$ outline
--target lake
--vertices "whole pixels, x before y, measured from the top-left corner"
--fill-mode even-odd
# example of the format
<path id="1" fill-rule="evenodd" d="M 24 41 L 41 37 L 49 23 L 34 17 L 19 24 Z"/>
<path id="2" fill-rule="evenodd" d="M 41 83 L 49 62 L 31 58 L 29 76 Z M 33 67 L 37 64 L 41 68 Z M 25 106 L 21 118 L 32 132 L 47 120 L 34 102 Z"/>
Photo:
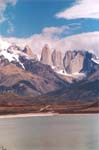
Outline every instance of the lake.
<path id="1" fill-rule="evenodd" d="M 99 146 L 99 115 L 97 114 L 77 114 L 71 115 L 73 114 L 66 114 L 68 115 L 63 115 L 57 116 L 59 115 L 53 116 L 32 117 L 16 118 L 0 118 L 0 146 L 4 145 L 7 149 L 8 150 L 98 150 Z"/>

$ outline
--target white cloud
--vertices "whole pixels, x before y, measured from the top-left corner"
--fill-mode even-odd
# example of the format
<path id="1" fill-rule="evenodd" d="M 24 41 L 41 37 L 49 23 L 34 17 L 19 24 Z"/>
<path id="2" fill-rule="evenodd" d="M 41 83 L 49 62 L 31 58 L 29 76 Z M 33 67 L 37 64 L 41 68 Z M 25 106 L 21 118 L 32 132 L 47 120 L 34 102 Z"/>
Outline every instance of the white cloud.
<path id="1" fill-rule="evenodd" d="M 9 41 L 8 43 L 7 40 L 5 40 L 1 38 L 0 39 L 0 49 L 7 49 L 10 45 Z"/>
<path id="2" fill-rule="evenodd" d="M 96 32 L 92 32 L 84 33 L 80 34 L 67 37 L 66 37 L 62 39 L 61 39 L 60 43 L 64 50 L 87 50 L 92 52 L 99 56 L 99 33 L 98 31 Z"/>
<path id="3" fill-rule="evenodd" d="M 42 30 L 42 33 L 45 35 L 50 36 L 54 35 L 53 36 L 57 35 L 56 36 L 66 31 L 67 30 L 69 30 L 69 26 L 63 25 L 65 26 L 57 27 L 47 27 Z"/>
<path id="4" fill-rule="evenodd" d="M 9 3 L 10 4 L 13 6 L 16 4 L 17 0 L 0 0 L 0 23 L 2 23 L 7 20 L 7 19 L 4 14 L 5 11 Z"/>
<path id="5" fill-rule="evenodd" d="M 99 19 L 99 0 L 76 0 L 76 3 L 72 6 L 69 8 L 57 13 L 56 16 L 57 18 L 72 19 L 87 18 Z"/>
<path id="6" fill-rule="evenodd" d="M 90 51 L 94 53 L 99 57 L 99 31 L 94 32 L 84 33 L 80 34 L 67 37 L 60 38 L 57 36 L 52 36 L 48 34 L 44 34 L 44 32 L 46 28 L 44 29 L 43 29 L 41 34 L 35 34 L 28 38 L 13 38 L 15 37 L 7 38 L 1 37 L 1 38 L 9 43 L 15 43 L 23 48 L 25 45 L 29 45 L 33 52 L 38 54 L 40 55 L 43 45 L 47 43 L 50 47 L 52 49 L 58 48 L 58 49 L 62 50 L 63 53 L 67 51 L 68 50 L 86 50 Z M 53 29 L 53 27 L 48 29 L 47 30 L 47 31 L 51 29 Z M 52 33 L 53 35 L 53 32 Z"/>
<path id="7" fill-rule="evenodd" d="M 7 30 L 8 35 L 9 34 L 13 32 L 14 30 L 14 26 L 9 20 L 8 22 L 8 26 L 9 26 Z"/>
<path id="8" fill-rule="evenodd" d="M 6 40 L 11 43 L 16 43 L 17 45 L 21 45 L 21 47 L 24 47 L 26 45 L 30 45 L 31 49 L 33 49 L 33 51 L 38 52 L 40 52 L 45 43 L 48 43 L 50 47 L 53 47 L 54 49 L 55 45 L 58 45 L 59 38 L 58 36 L 62 34 L 64 32 L 70 27 L 66 26 L 63 26 L 61 27 L 47 27 L 42 30 L 41 34 L 35 34 L 28 38 L 20 38 L 22 39 L 18 38 L 13 38 L 15 37 L 8 38 L 4 38 L 2 39 Z"/>

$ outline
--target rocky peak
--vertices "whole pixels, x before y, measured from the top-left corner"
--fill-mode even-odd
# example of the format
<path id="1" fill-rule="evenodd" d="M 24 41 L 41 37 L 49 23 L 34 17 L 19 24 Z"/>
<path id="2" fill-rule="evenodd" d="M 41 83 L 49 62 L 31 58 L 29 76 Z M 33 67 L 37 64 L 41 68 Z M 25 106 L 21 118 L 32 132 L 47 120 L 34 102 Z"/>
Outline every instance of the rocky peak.
<path id="1" fill-rule="evenodd" d="M 7 48 L 7 52 L 12 53 L 14 51 L 21 51 L 21 48 L 18 46 L 14 44 L 13 44 Z"/>
<path id="2" fill-rule="evenodd" d="M 4 58 L 4 56 L 2 55 L 0 55 L 0 67 L 6 66 L 8 63 L 9 65 L 9 63 L 8 59 Z"/>
<path id="3" fill-rule="evenodd" d="M 40 61 L 44 64 L 52 65 L 50 64 L 52 64 L 51 57 L 51 50 L 48 45 L 49 44 L 45 44 L 43 48 L 41 53 L 41 57 Z"/>
<path id="4" fill-rule="evenodd" d="M 37 55 L 33 53 L 29 46 L 27 45 L 26 45 L 23 51 L 23 52 L 27 54 L 30 58 L 37 59 Z"/>
<path id="5" fill-rule="evenodd" d="M 65 54 L 63 61 L 64 67 L 67 73 L 71 74 L 76 73 L 83 72 L 90 73 L 92 70 L 92 58 L 96 57 L 91 53 L 87 51 L 83 51 L 79 50 L 77 51 L 73 50 L 75 51 L 67 51 Z"/>
<path id="6" fill-rule="evenodd" d="M 62 69 L 63 68 L 62 63 L 62 54 L 60 50 L 57 50 L 55 49 L 52 54 L 52 58 L 53 66 L 54 66 L 58 69 Z"/>
<path id="7" fill-rule="evenodd" d="M 98 64 L 92 60 L 96 60 L 96 56 L 93 54 L 87 51 L 86 50 L 84 57 L 83 67 L 81 71 L 82 72 L 84 72 L 88 74 L 95 72 L 97 70 L 99 70 L 99 64 Z"/>

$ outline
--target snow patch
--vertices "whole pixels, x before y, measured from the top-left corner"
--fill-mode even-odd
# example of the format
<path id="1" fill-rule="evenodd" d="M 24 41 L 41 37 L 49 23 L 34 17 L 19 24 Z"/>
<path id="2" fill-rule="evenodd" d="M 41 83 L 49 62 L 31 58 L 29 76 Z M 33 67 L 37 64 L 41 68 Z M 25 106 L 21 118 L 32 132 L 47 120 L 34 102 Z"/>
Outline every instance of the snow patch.
<path id="1" fill-rule="evenodd" d="M 91 59 L 94 63 L 99 64 L 99 58 L 94 59 L 93 57 L 92 59 Z"/>
<path id="2" fill-rule="evenodd" d="M 66 71 L 64 70 L 59 70 L 55 72 L 58 72 L 56 73 L 63 75 L 67 75 Z"/>
<path id="3" fill-rule="evenodd" d="M 76 72 L 72 74 L 71 73 L 72 77 L 77 78 L 82 77 L 86 77 L 86 74 L 84 73 L 80 73 Z"/>
<path id="4" fill-rule="evenodd" d="M 0 56 L 4 56 L 5 59 L 8 59 L 9 63 L 10 62 L 14 61 L 17 62 L 21 65 L 23 69 L 25 69 L 23 63 L 20 62 L 19 57 L 20 56 L 25 56 L 28 60 L 29 58 L 26 53 L 25 55 L 23 52 L 13 49 L 11 49 L 7 48 L 9 49 L 4 49 L 0 51 Z"/>
<path id="5" fill-rule="evenodd" d="M 6 50 L 2 50 L 0 53 L 0 55 L 3 55 L 7 60 L 8 58 L 9 62 L 14 61 L 18 61 L 18 55 L 8 53 Z"/>
<path id="6" fill-rule="evenodd" d="M 76 72 L 71 74 L 66 73 L 66 71 L 64 70 L 60 70 L 55 72 L 61 75 L 67 76 L 68 77 L 72 77 L 76 79 L 82 78 L 86 77 L 86 74 L 84 73 L 80 73 Z"/>

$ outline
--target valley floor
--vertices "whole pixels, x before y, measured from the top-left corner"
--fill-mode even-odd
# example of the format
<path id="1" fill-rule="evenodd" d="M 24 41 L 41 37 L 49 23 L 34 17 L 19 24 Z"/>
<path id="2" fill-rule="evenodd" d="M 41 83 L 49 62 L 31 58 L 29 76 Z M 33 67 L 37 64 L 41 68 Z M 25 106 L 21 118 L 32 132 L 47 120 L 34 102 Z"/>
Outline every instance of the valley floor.
<path id="1" fill-rule="evenodd" d="M 45 115 L 50 114 L 48 115 L 55 114 L 67 114 L 71 113 L 69 114 L 82 113 L 99 113 L 99 107 L 98 102 L 88 102 L 86 103 L 82 102 L 84 103 L 78 102 L 68 102 L 63 105 L 54 105 L 56 104 L 48 105 L 35 105 L 21 106 L 23 105 L 19 106 L 0 106 L 0 113 L 1 117 L 3 115 L 9 115 L 24 114 L 32 114 L 37 115 L 41 114 Z"/>
<path id="2" fill-rule="evenodd" d="M 1 94 L 0 97 L 0 115 L 8 115 L 25 114 L 29 114 L 31 113 L 37 115 L 42 113 L 46 115 L 47 114 L 65 114 L 86 113 L 99 113 L 99 100 L 87 101 L 82 100 L 84 101 L 79 100 L 75 101 L 71 100 L 67 100 L 64 98 L 60 98 L 56 97 L 56 98 L 46 96 L 36 97 L 26 97 L 10 94 Z"/>

